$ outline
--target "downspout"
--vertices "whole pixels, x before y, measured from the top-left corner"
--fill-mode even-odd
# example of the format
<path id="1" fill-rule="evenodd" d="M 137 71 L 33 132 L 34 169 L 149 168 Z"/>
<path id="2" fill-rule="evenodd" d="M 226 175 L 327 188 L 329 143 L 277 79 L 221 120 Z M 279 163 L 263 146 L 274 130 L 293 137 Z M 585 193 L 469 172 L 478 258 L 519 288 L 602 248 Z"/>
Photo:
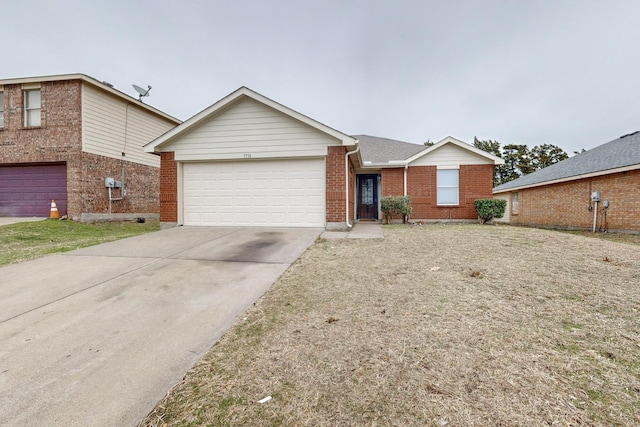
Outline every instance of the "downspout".
<path id="1" fill-rule="evenodd" d="M 405 198 L 407 195 L 407 178 L 408 164 L 405 164 L 404 173 L 403 186 L 403 191 Z"/>
<path id="2" fill-rule="evenodd" d="M 360 148 L 359 144 L 354 151 L 346 152 L 345 157 L 345 205 L 346 209 L 345 214 L 346 224 L 348 228 L 352 228 L 352 225 L 350 224 L 349 211 L 349 156 L 358 152 Z"/>

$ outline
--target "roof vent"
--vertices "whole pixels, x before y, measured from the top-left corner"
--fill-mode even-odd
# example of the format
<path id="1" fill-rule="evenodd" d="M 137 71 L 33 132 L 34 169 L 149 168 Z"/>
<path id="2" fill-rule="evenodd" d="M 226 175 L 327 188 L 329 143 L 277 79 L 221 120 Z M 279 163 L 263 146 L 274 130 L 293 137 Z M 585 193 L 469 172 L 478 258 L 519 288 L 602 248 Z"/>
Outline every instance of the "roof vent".
<path id="1" fill-rule="evenodd" d="M 630 136 L 632 136 L 639 133 L 640 131 L 636 131 L 628 134 L 626 134 L 620 137 L 620 139 Z"/>

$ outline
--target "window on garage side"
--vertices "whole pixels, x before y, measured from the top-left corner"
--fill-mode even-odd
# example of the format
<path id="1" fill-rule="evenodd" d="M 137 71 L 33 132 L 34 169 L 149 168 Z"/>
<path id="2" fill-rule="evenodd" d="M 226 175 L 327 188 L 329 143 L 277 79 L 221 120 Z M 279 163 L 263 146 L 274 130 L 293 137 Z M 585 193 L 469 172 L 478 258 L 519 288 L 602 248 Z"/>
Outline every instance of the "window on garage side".
<path id="1" fill-rule="evenodd" d="M 512 200 L 511 206 L 513 215 L 514 214 L 518 214 L 519 206 L 519 199 L 518 192 L 513 192 L 512 195 Z"/>
<path id="2" fill-rule="evenodd" d="M 30 90 L 24 90 L 24 127 L 37 127 L 41 126 L 41 93 L 40 89 L 34 89 Z"/>
<path id="3" fill-rule="evenodd" d="M 2 91 L 0 91 L 0 128 L 4 128 L 4 92 Z"/>
<path id="4" fill-rule="evenodd" d="M 459 205 L 459 169 L 439 169 L 437 172 L 437 205 Z"/>

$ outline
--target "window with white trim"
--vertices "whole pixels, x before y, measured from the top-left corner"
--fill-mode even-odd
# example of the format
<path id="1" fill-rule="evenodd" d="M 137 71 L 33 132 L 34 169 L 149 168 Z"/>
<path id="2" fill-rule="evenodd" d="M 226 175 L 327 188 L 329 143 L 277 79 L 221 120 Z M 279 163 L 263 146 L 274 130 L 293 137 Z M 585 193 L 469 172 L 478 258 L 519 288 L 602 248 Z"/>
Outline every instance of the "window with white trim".
<path id="1" fill-rule="evenodd" d="M 40 89 L 36 89 L 32 90 L 24 90 L 24 127 L 37 127 L 41 126 L 41 93 Z"/>
<path id="2" fill-rule="evenodd" d="M 437 205 L 459 205 L 459 169 L 437 169 Z"/>
<path id="3" fill-rule="evenodd" d="M 3 91 L 0 91 L 0 128 L 4 128 L 4 95 Z"/>
<path id="4" fill-rule="evenodd" d="M 518 198 L 519 200 L 518 192 L 512 192 L 511 201 L 511 209 L 513 214 L 518 214 L 519 205 Z"/>

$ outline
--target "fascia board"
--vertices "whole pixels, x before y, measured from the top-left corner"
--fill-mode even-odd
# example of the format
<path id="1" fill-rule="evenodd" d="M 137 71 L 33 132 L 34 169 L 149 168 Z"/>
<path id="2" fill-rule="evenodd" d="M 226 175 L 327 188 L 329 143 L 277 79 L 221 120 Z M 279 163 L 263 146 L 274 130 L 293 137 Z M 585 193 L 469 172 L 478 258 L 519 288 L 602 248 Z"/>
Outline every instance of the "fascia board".
<path id="1" fill-rule="evenodd" d="M 549 181 L 545 181 L 533 184 L 524 185 L 507 188 L 499 191 L 493 191 L 493 194 L 498 194 L 516 191 L 524 189 L 532 188 L 556 184 L 601 176 L 630 171 L 640 169 L 640 164 L 639 164 L 629 166 L 601 171 L 591 173 L 572 176 Z"/>
<path id="2" fill-rule="evenodd" d="M 402 168 L 406 167 L 406 163 L 402 162 L 403 163 L 364 163 L 362 166 L 363 169 L 378 169 L 397 168 Z"/>

